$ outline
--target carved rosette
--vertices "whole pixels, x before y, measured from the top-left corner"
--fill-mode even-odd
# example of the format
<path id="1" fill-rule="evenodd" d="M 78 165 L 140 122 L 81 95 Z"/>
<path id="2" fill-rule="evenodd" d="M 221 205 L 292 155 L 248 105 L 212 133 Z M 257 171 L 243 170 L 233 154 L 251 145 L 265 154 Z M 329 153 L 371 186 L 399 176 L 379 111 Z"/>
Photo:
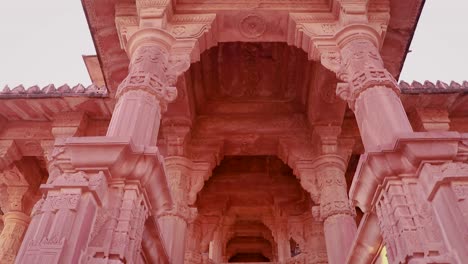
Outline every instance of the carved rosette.
<path id="1" fill-rule="evenodd" d="M 258 38 L 264 34 L 267 28 L 267 25 L 265 19 L 261 16 L 257 14 L 248 14 L 247 16 L 243 17 L 239 23 L 239 30 L 242 35 L 247 38 L 253 39 Z"/>

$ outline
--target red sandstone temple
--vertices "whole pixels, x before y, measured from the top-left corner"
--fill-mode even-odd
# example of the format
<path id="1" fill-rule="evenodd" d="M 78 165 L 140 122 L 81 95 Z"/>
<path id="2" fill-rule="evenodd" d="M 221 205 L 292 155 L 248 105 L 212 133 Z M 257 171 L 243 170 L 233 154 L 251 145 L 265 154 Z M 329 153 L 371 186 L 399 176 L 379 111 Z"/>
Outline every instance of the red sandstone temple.
<path id="1" fill-rule="evenodd" d="M 420 0 L 98 0 L 82 0 L 98 56 L 84 57 L 94 85 L 89 86 L 5 87 L 0 93 L 0 202 L 3 224 L 0 240 L 0 263 L 186 264 L 257 263 L 297 264 L 468 263 L 468 83 L 419 82 L 397 82 L 424 1 Z"/>

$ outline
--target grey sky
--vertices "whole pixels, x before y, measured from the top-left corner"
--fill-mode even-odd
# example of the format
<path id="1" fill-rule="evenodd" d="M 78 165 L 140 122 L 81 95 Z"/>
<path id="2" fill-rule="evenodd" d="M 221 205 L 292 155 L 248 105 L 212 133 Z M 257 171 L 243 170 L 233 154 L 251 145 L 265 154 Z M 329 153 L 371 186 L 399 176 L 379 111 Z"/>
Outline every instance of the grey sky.
<path id="1" fill-rule="evenodd" d="M 48 0 L 40 1 L 4 1 L 0 6 L 0 35 L 2 39 L 0 46 L 0 88 L 7 84 L 11 87 L 21 84 L 25 86 L 54 84 L 59 85 L 66 83 L 73 85 L 78 83 L 89 84 L 90 80 L 81 56 L 95 54 L 95 51 L 80 1 Z M 421 82 L 425 80 L 462 81 L 468 78 L 466 62 L 468 62 L 468 24 L 466 20 L 466 11 L 468 11 L 468 0 L 447 0 L 443 1 L 427 0 L 421 17 L 411 47 L 412 52 L 408 54 L 400 79 L 408 81 L 417 80 Z"/>

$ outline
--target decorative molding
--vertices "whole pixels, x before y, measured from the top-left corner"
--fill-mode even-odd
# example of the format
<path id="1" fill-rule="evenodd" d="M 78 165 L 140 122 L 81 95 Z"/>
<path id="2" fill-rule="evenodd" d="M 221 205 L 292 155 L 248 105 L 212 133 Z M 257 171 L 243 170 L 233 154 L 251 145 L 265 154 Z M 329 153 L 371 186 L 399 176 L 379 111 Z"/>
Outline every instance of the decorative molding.
<path id="1" fill-rule="evenodd" d="M 56 88 L 52 83 L 42 88 L 36 85 L 26 88 L 22 85 L 17 86 L 11 89 L 9 86 L 5 86 L 1 92 L 0 90 L 0 99 L 23 98 L 29 98 L 70 97 L 82 96 L 87 97 L 95 97 L 100 98 L 109 96 L 106 87 L 99 87 L 93 84 L 86 87 L 81 84 L 76 85 L 71 87 L 67 84 L 65 84 Z"/>
<path id="2" fill-rule="evenodd" d="M 426 80 L 422 83 L 415 81 L 414 80 L 411 84 L 404 81 L 400 81 L 399 86 L 402 93 L 413 94 L 423 94 L 428 93 L 426 94 L 439 93 L 451 93 L 468 92 L 468 81 L 464 81 L 460 83 L 452 81 L 448 84 L 442 81 L 436 81 L 435 83 Z"/>
<path id="3" fill-rule="evenodd" d="M 245 16 L 239 21 L 238 27 L 241 34 L 245 37 L 251 39 L 255 39 L 260 37 L 264 34 L 267 29 L 267 24 L 265 20 L 262 16 L 258 14 L 253 13 Z"/>

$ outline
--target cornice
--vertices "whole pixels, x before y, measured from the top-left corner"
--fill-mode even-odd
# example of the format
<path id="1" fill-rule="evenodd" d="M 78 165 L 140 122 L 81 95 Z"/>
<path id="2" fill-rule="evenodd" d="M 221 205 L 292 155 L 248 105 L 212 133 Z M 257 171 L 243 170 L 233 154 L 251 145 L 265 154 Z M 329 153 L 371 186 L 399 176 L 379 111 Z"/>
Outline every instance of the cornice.
<path id="1" fill-rule="evenodd" d="M 82 84 L 78 84 L 72 87 L 67 84 L 62 85 L 58 87 L 52 84 L 50 84 L 41 88 L 37 85 L 25 88 L 23 85 L 19 85 L 11 89 L 7 84 L 0 92 L 0 99 L 19 98 L 33 98 L 56 97 L 83 96 L 84 97 L 97 97 L 99 98 L 108 97 L 108 93 L 106 87 L 102 86 L 100 87 L 94 84 L 87 86 L 83 86 Z"/>

